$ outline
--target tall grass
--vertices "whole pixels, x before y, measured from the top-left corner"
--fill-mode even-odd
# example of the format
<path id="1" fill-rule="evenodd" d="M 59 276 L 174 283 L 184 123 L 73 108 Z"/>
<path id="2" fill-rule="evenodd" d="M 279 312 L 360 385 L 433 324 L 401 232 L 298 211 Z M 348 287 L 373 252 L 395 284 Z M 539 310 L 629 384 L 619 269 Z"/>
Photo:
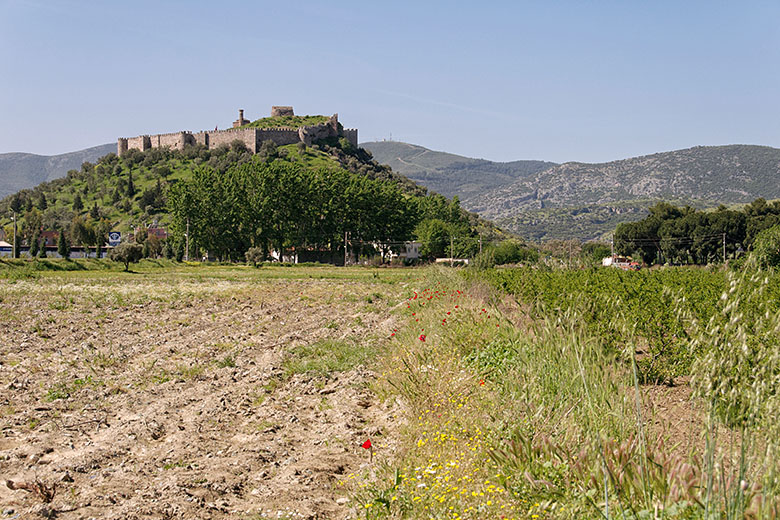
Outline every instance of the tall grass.
<path id="1" fill-rule="evenodd" d="M 780 397 L 780 319 L 765 294 L 765 274 L 734 276 L 706 322 L 697 320 L 680 292 L 669 289 L 661 298 L 669 303 L 665 319 L 674 320 L 675 346 L 688 350 L 665 359 L 689 357 L 694 395 L 691 418 L 702 436 L 685 443 L 665 436 L 663 426 L 653 425 L 639 363 L 647 363 L 645 328 L 637 326 L 617 293 L 607 301 L 573 295 L 566 305 L 548 309 L 542 304 L 511 311 L 491 289 L 440 270 L 431 270 L 424 291 L 414 294 L 403 309 L 407 327 L 397 332 L 397 347 L 386 359 L 384 393 L 401 398 L 410 408 L 402 455 L 379 472 L 385 483 L 370 479 L 357 494 L 367 517 L 437 518 L 572 518 L 693 519 L 777 518 L 778 514 L 778 453 Z"/>
<path id="2" fill-rule="evenodd" d="M 764 271 L 750 268 L 741 274 L 729 273 L 729 287 L 720 297 L 719 310 L 706 324 L 694 322 L 691 347 L 699 352 L 692 368 L 692 385 L 697 396 L 703 400 L 708 410 L 706 426 L 706 488 L 703 496 L 705 516 L 731 519 L 744 518 L 776 518 L 780 513 L 780 483 L 778 479 L 780 434 L 780 314 L 770 309 L 772 305 L 765 293 L 770 275 Z"/>

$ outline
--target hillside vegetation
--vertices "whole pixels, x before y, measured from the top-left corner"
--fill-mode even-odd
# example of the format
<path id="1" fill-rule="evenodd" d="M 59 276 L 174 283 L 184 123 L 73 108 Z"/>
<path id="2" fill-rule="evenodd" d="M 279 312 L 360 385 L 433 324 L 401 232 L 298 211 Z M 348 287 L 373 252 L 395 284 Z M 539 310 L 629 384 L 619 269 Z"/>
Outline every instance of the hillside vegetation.
<path id="1" fill-rule="evenodd" d="M 8 216 L 13 209 L 22 216 L 19 232 L 22 244 L 33 244 L 40 230 L 65 230 L 73 245 L 102 245 L 109 230 L 119 230 L 145 241 L 145 227 L 165 227 L 173 236 L 166 245 L 153 238 L 148 253 L 182 251 L 186 227 L 190 226 L 191 252 L 214 253 L 221 258 L 240 259 L 249 248 L 258 248 L 265 258 L 273 246 L 277 252 L 300 247 L 335 251 L 343 245 L 345 232 L 356 249 L 374 241 L 397 242 L 420 237 L 434 244 L 425 253 L 441 254 L 441 241 L 453 246 L 454 252 L 465 256 L 478 247 L 478 232 L 490 239 L 498 230 L 461 209 L 457 200 L 448 201 L 371 160 L 367 151 L 353 148 L 346 139 L 332 139 L 307 148 L 303 143 L 278 147 L 268 140 L 258 154 L 251 154 L 240 142 L 210 150 L 195 146 L 178 152 L 167 149 L 131 150 L 121 158 L 112 153 L 69 173 L 64 177 L 21 192 L 0 202 L 0 212 Z M 11 235 L 10 222 L 6 219 L 6 234 Z"/>
<path id="2" fill-rule="evenodd" d="M 465 208 L 477 207 L 478 200 L 485 192 L 527 177 L 556 165 L 550 162 L 527 160 L 502 163 L 470 158 L 448 153 L 430 150 L 421 146 L 395 141 L 361 143 L 361 146 L 372 153 L 377 162 L 388 165 L 395 171 L 434 191 L 449 197 L 458 196 Z"/>
<path id="3" fill-rule="evenodd" d="M 551 168 L 484 194 L 478 203 L 468 207 L 486 218 L 492 219 L 523 236 L 539 237 L 540 231 L 533 223 L 536 215 L 545 215 L 547 209 L 553 208 L 576 214 L 581 209 L 595 205 L 605 208 L 622 208 L 623 214 L 642 217 L 647 215 L 648 200 L 681 201 L 702 208 L 724 204 L 747 203 L 761 197 L 769 199 L 780 197 L 780 149 L 763 146 L 732 145 L 728 146 L 697 147 L 599 164 L 567 163 Z M 591 219 L 589 214 L 581 218 L 583 228 L 592 231 L 577 238 L 592 238 L 612 230 L 617 219 L 603 219 L 604 210 Z"/>
<path id="4" fill-rule="evenodd" d="M 639 220 L 648 215 L 648 208 L 661 201 L 703 209 L 723 204 L 744 204 L 761 197 L 768 199 L 780 197 L 780 149 L 765 146 L 737 145 L 692 148 L 597 164 L 572 162 L 559 165 L 542 161 L 519 161 L 500 163 L 429 150 L 417 145 L 392 141 L 362 144 L 366 151 L 359 149 L 346 153 L 343 146 L 332 146 L 323 156 L 313 150 L 298 159 L 310 166 L 338 165 L 354 172 L 400 182 L 419 195 L 428 189 L 449 197 L 457 196 L 465 209 L 476 213 L 525 238 L 542 241 L 553 239 L 599 239 L 612 232 L 619 223 Z M 72 168 L 84 160 L 94 162 L 87 153 L 102 150 L 101 156 L 114 149 L 112 144 L 80 152 L 47 158 L 25 154 L 0 154 L 0 194 L 12 192 L 64 174 L 64 170 L 55 170 L 54 165 L 67 163 Z M 250 124 L 258 127 L 293 126 L 326 122 L 326 116 L 294 116 L 260 119 Z M 290 157 L 297 155 L 294 147 L 288 146 Z M 178 167 L 175 163 L 171 165 L 174 178 Z M 40 166 L 47 160 L 51 167 Z"/>
<path id="5" fill-rule="evenodd" d="M 748 203 L 760 197 L 769 199 L 780 197 L 780 149 L 763 146 L 737 145 L 692 148 L 597 164 L 573 162 L 560 164 L 538 161 L 522 161 L 498 163 L 432 151 L 419 146 L 397 142 L 363 143 L 379 162 L 388 165 L 419 183 L 449 196 L 459 196 L 464 207 L 526 238 L 536 240 L 598 238 L 613 231 L 619 223 L 638 220 L 646 216 L 649 207 L 661 200 L 703 209 L 721 204 Z"/>
<path id="6" fill-rule="evenodd" d="M 51 156 L 45 156 L 27 153 L 8 153 L 0 154 L 0 198 L 16 192 L 23 189 L 30 188 L 42 182 L 49 181 L 62 177 L 68 170 L 79 168 L 84 161 L 93 162 L 103 156 L 116 150 L 116 144 L 107 144 L 69 153 Z"/>
<path id="7" fill-rule="evenodd" d="M 304 116 L 274 116 L 261 118 L 242 126 L 244 127 L 269 128 L 288 127 L 297 128 L 303 126 L 312 126 L 327 123 L 330 117 L 319 115 L 306 115 Z"/>

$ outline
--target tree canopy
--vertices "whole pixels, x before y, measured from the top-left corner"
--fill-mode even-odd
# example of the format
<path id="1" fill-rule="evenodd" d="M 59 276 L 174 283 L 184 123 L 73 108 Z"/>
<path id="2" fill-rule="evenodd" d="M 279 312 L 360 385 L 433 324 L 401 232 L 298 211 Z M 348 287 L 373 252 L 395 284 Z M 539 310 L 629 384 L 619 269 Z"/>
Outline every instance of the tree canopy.
<path id="1" fill-rule="evenodd" d="M 722 260 L 724 243 L 726 256 L 731 258 L 741 249 L 750 249 L 760 232 L 780 223 L 780 202 L 769 203 L 760 198 L 738 210 L 731 209 L 721 206 L 713 211 L 702 211 L 687 207 L 677 207 L 667 203 L 659 203 L 650 208 L 650 215 L 641 221 L 620 224 L 614 233 L 616 253 L 633 255 L 648 264 L 659 263 L 672 263 L 705 264 Z"/>

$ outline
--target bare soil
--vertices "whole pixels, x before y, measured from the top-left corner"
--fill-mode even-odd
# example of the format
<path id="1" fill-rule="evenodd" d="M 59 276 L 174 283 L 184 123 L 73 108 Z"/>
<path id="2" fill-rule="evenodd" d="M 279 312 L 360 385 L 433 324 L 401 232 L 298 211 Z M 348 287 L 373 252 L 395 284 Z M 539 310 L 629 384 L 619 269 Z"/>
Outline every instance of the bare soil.
<path id="1" fill-rule="evenodd" d="M 91 274 L 87 276 L 61 275 L 13 283 L 0 280 L 0 518 L 124 519 L 233 518 L 348 518 L 354 514 L 349 497 L 339 493 L 337 481 L 368 462 L 368 453 L 360 446 L 369 436 L 388 453 L 392 453 L 402 414 L 397 403 L 381 403 L 370 389 L 375 376 L 365 363 L 329 374 L 314 372 L 291 373 L 287 362 L 295 356 L 296 347 L 323 340 L 367 342 L 380 351 L 393 328 L 392 307 L 401 299 L 402 283 L 385 283 L 362 275 L 353 279 L 268 277 L 264 274 L 211 277 L 207 272 L 199 276 Z M 45 495 L 53 490 L 54 498 L 47 504 Z"/>

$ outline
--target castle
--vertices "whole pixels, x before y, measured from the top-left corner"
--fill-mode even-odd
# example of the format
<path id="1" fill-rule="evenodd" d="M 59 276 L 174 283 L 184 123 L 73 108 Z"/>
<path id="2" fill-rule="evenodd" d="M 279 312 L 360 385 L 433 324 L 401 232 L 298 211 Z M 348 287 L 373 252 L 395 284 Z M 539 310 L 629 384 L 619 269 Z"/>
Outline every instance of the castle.
<path id="1" fill-rule="evenodd" d="M 264 141 L 271 141 L 278 145 L 294 144 L 300 142 L 310 145 L 315 141 L 331 137 L 344 137 L 354 146 L 358 145 L 358 129 L 345 129 L 338 123 L 338 114 L 334 114 L 324 123 L 312 126 L 260 128 L 243 126 L 251 122 L 243 118 L 245 112 L 241 109 L 237 120 L 233 122 L 233 128 L 225 130 L 203 131 L 196 133 L 185 131 L 164 134 L 146 135 L 130 138 L 118 138 L 117 152 L 120 157 L 130 149 L 136 149 L 143 151 L 153 148 L 167 147 L 180 150 L 189 145 L 201 144 L 208 149 L 230 144 L 237 140 L 243 143 L 251 153 L 257 153 Z M 293 108 L 289 106 L 272 106 L 271 117 L 294 116 Z"/>

